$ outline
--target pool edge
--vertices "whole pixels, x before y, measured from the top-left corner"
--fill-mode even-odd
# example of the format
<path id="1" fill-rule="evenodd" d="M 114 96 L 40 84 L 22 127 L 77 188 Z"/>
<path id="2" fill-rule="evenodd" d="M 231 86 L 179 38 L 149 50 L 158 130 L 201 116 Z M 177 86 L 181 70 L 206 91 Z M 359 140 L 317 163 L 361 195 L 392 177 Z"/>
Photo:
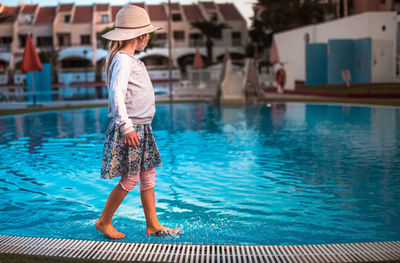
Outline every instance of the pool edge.
<path id="1" fill-rule="evenodd" d="M 241 245 L 203 244 L 199 245 L 193 244 L 161 243 L 136 243 L 112 241 L 94 241 L 75 239 L 47 238 L 5 235 L 0 235 L 0 253 L 7 254 L 16 254 L 74 259 L 146 262 L 263 262 L 400 262 L 400 241 L 332 244 L 294 245 Z"/>

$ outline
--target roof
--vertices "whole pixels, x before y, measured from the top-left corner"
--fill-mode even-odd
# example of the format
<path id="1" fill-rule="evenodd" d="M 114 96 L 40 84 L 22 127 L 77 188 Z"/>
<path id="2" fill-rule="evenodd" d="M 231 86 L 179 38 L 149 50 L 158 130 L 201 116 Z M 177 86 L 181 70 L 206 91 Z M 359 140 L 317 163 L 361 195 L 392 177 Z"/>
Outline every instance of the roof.
<path id="1" fill-rule="evenodd" d="M 205 20 L 205 19 L 200 10 L 198 6 L 193 4 L 191 5 L 182 5 L 183 10 L 185 14 L 186 19 L 190 21 L 192 21 Z"/>
<path id="2" fill-rule="evenodd" d="M 118 11 L 123 7 L 121 6 L 111 6 L 111 10 L 112 22 L 115 22 L 116 15 Z"/>
<path id="3" fill-rule="evenodd" d="M 36 8 L 39 5 L 23 5 L 22 8 L 21 12 L 24 13 L 34 13 Z"/>
<path id="4" fill-rule="evenodd" d="M 201 2 L 199 3 L 203 5 L 205 9 L 216 9 L 216 6 L 214 2 Z"/>
<path id="5" fill-rule="evenodd" d="M 95 11 L 100 11 L 105 12 L 103 11 L 108 11 L 108 8 L 109 4 L 96 4 L 94 5 L 95 7 Z"/>
<path id="6" fill-rule="evenodd" d="M 67 12 L 72 10 L 74 4 L 59 4 L 59 7 L 58 11 L 63 12 Z"/>
<path id="7" fill-rule="evenodd" d="M 171 10 L 180 10 L 179 3 L 171 3 Z"/>
<path id="8" fill-rule="evenodd" d="M 72 22 L 75 23 L 91 23 L 92 21 L 92 6 L 75 6 L 75 10 L 74 15 Z"/>
<path id="9" fill-rule="evenodd" d="M 163 5 L 147 5 L 148 11 L 149 16 L 151 21 L 158 20 L 167 20 L 167 15 Z"/>
<path id="10" fill-rule="evenodd" d="M 145 8 L 144 5 L 144 3 L 143 2 L 139 2 L 137 3 L 132 3 L 130 4 L 136 5 L 140 7 Z"/>
<path id="11" fill-rule="evenodd" d="M 219 8 L 219 10 L 223 16 L 225 20 L 244 20 L 243 16 L 240 13 L 236 8 L 234 4 L 230 3 L 225 3 L 221 4 L 217 4 Z"/>
<path id="12" fill-rule="evenodd" d="M 6 14 L 11 17 L 5 22 L 9 23 L 14 22 L 18 14 L 20 7 L 18 6 L 4 6 L 3 13 Z"/>
<path id="13" fill-rule="evenodd" d="M 55 17 L 56 11 L 56 7 L 40 7 L 39 12 L 36 19 L 35 24 L 44 23 L 50 24 L 53 23 Z"/>

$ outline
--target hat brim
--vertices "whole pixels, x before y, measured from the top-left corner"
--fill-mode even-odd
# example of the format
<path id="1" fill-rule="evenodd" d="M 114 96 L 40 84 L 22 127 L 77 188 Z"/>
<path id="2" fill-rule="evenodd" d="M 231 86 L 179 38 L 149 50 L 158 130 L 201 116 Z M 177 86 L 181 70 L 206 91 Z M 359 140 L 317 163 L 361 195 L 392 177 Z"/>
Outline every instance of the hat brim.
<path id="1" fill-rule="evenodd" d="M 131 39 L 139 36 L 145 34 L 153 32 L 161 29 L 161 27 L 154 27 L 153 25 L 149 25 L 149 26 L 138 29 L 126 29 L 116 28 L 102 35 L 101 36 L 106 39 L 115 41 L 119 41 Z"/>

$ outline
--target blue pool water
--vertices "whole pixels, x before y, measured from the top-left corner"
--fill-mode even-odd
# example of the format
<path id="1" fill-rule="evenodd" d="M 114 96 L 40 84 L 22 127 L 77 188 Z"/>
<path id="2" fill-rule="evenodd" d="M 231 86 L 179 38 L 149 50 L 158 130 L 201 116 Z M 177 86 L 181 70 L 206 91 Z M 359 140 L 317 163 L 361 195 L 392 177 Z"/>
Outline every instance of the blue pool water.
<path id="1" fill-rule="evenodd" d="M 145 219 L 141 204 L 139 186 L 130 192 L 117 211 L 113 220 L 115 227 L 128 236 L 119 242 L 155 242 L 209 244 L 239 244 L 284 245 L 384 241 L 400 240 L 400 108 L 305 104 L 301 103 L 274 103 L 243 107 L 220 107 L 203 104 L 160 104 L 156 106 L 156 115 L 153 121 L 153 130 L 161 154 L 163 166 L 157 169 L 155 192 L 158 216 L 161 223 L 170 227 L 182 227 L 184 232 L 177 237 L 145 237 Z M 99 177 L 105 132 L 108 124 L 107 108 L 99 108 L 0 117 L 0 234 L 95 240 L 101 241 L 108 239 L 94 228 L 94 223 L 99 216 L 110 192 L 117 183 L 119 178 L 106 180 Z"/>

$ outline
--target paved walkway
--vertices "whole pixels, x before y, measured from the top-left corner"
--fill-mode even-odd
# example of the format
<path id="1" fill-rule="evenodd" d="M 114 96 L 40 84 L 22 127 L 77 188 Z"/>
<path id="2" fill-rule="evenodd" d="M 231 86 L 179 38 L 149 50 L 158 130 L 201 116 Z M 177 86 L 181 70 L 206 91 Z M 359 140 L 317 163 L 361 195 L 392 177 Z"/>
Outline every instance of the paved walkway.
<path id="1" fill-rule="evenodd" d="M 173 102 L 183 102 L 204 101 L 208 101 L 212 100 L 215 96 L 216 92 L 216 85 L 210 85 L 209 87 L 192 89 L 194 88 L 175 88 L 173 98 Z M 62 101 L 42 102 L 37 102 L 35 108 L 55 108 L 59 107 L 80 106 L 85 106 L 107 105 L 108 101 L 107 99 L 90 99 L 88 100 L 66 100 Z M 27 109 L 33 107 L 33 102 L 0 102 L 0 109 L 9 110 Z M 156 102 L 163 103 L 171 102 L 170 101 L 169 95 L 156 95 Z"/>
<path id="2" fill-rule="evenodd" d="M 34 108 L 51 108 L 77 106 L 75 107 L 84 106 L 99 106 L 104 105 L 105 107 L 108 103 L 108 99 L 92 99 L 88 100 L 76 100 L 56 101 L 41 103 L 35 103 L 38 105 Z M 284 94 L 274 93 L 264 93 L 264 100 L 289 100 L 293 99 L 298 100 L 307 100 L 311 99 L 322 100 L 329 100 L 336 101 L 334 100 L 346 101 L 346 98 L 341 98 L 321 96 L 303 95 L 291 94 Z M 172 101 L 175 103 L 181 103 L 198 101 L 199 102 L 207 102 L 211 101 L 215 97 L 208 94 L 200 92 L 196 94 L 183 94 L 175 95 Z M 32 102 L 0 102 L 0 110 L 11 110 L 26 109 L 33 108 L 33 104 Z M 166 103 L 170 102 L 169 95 L 157 95 L 156 98 L 156 102 L 161 103 Z"/>
<path id="3" fill-rule="evenodd" d="M 108 105 L 108 99 L 93 99 L 91 100 L 80 100 L 60 101 L 46 102 L 40 103 L 36 102 L 36 108 L 52 108 L 56 107 L 79 106 L 83 106 Z M 0 102 L 0 109 L 27 109 L 34 107 L 32 102 Z M 183 97 L 173 99 L 173 102 L 182 102 L 203 101 L 207 101 L 211 98 L 204 98 L 193 96 Z M 168 96 L 162 96 L 164 97 L 157 98 L 155 102 L 166 103 L 170 101 Z"/>

